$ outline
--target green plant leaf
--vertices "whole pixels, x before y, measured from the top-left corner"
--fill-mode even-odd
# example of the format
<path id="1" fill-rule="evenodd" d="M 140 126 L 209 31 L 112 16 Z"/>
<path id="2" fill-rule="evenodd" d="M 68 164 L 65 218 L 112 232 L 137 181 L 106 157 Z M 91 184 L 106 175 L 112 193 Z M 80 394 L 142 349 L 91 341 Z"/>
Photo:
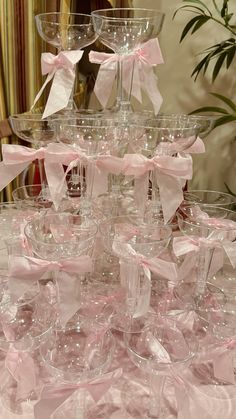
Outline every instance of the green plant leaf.
<path id="1" fill-rule="evenodd" d="M 229 193 L 233 196 L 236 197 L 236 195 L 229 187 L 225 182 L 224 184 L 226 188 L 228 193 Z"/>
<path id="2" fill-rule="evenodd" d="M 210 10 L 204 2 L 200 0 L 183 0 L 183 2 L 185 2 L 197 4 L 201 5 L 204 9 L 206 9 L 211 16 L 212 16 L 212 14 Z"/>
<path id="3" fill-rule="evenodd" d="M 226 64 L 227 69 L 229 68 L 235 56 L 236 51 L 236 47 L 232 47 L 232 49 L 231 47 L 229 51 L 228 49 Z"/>
<path id="4" fill-rule="evenodd" d="M 236 122 L 236 114 L 235 116 L 233 115 L 226 115 L 224 116 L 223 116 L 215 121 L 214 126 L 214 128 L 218 127 L 222 125 L 224 125 L 231 122 Z"/>
<path id="5" fill-rule="evenodd" d="M 210 95 L 211 95 L 217 98 L 221 101 L 223 102 L 231 109 L 236 113 L 236 105 L 232 100 L 225 96 L 217 93 L 211 92 L 210 91 Z"/>
<path id="6" fill-rule="evenodd" d="M 219 57 L 217 60 L 215 65 L 214 68 L 212 76 L 212 82 L 214 82 L 218 75 L 227 56 L 227 52 L 225 50 Z"/>
<path id="7" fill-rule="evenodd" d="M 200 113 L 217 113 L 224 114 L 228 115 L 229 113 L 224 108 L 212 106 L 205 106 L 207 107 L 202 107 L 195 110 L 190 113 L 191 116 L 191 114 Z"/>
<path id="8" fill-rule="evenodd" d="M 194 26 L 191 33 L 193 34 L 194 33 L 210 19 L 210 17 L 208 16 L 201 16 L 197 23 Z"/>
<path id="9" fill-rule="evenodd" d="M 196 14 L 205 15 L 205 11 L 199 7 L 188 5 L 184 5 L 186 6 L 182 6 L 177 9 L 174 13 L 172 19 L 174 19 L 179 11 L 182 10 L 191 12 Z"/>
<path id="10" fill-rule="evenodd" d="M 223 3 L 223 5 L 221 11 L 221 17 L 224 18 L 228 13 L 228 0 L 224 0 Z"/>
<path id="11" fill-rule="evenodd" d="M 201 19 L 202 16 L 196 16 L 190 20 L 184 28 L 182 34 L 181 33 L 180 44 L 186 36 L 194 25 L 199 19 Z"/>

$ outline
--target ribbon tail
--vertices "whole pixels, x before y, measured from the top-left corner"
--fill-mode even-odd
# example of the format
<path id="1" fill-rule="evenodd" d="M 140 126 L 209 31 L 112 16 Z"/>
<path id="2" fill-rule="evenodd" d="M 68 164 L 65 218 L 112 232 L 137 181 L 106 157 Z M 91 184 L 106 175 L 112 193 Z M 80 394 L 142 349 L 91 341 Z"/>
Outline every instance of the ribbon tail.
<path id="1" fill-rule="evenodd" d="M 73 385 L 63 388 L 63 386 L 58 386 L 58 388 L 49 385 L 44 387 L 41 393 L 40 400 L 35 404 L 34 409 L 34 419 L 51 419 L 53 413 L 77 390 L 79 386 Z"/>
<path id="2" fill-rule="evenodd" d="M 80 279 L 77 274 L 70 273 L 58 271 L 57 276 L 57 281 L 59 293 L 59 302 L 58 307 L 60 323 L 62 327 L 65 327 L 67 323 L 73 316 L 78 310 L 80 306 L 80 296 L 77 294 L 80 294 L 79 290 L 80 284 Z"/>
<path id="3" fill-rule="evenodd" d="M 143 175 L 135 178 L 134 183 L 134 199 L 137 207 L 142 215 L 144 214 L 145 209 L 145 205 L 147 201 L 148 192 L 149 184 L 149 173 L 147 173 Z"/>
<path id="4" fill-rule="evenodd" d="M 3 189 L 13 180 L 22 172 L 28 167 L 30 163 L 29 162 L 16 164 L 6 165 L 5 165 L 3 161 L 1 162 L 0 163 L 0 191 Z"/>
<path id="5" fill-rule="evenodd" d="M 116 68 L 117 62 L 112 62 L 114 63 L 102 63 L 98 72 L 94 88 L 94 92 L 96 96 L 103 108 L 105 108 L 107 104 L 111 94 L 113 85 L 116 75 Z"/>
<path id="6" fill-rule="evenodd" d="M 48 83 L 51 81 L 54 76 L 55 72 L 52 72 L 50 75 L 49 73 L 43 85 L 37 94 L 34 100 L 33 104 L 30 109 L 31 110 L 33 109 L 36 103 L 37 103 L 43 92 Z"/>
<path id="7" fill-rule="evenodd" d="M 68 104 L 73 89 L 75 77 L 75 69 L 59 69 L 54 73 L 54 77 L 49 95 L 44 111 L 42 118 L 43 119 L 65 108 Z"/>
<path id="8" fill-rule="evenodd" d="M 154 111 L 157 115 L 159 111 L 163 101 L 163 99 L 157 86 L 157 78 L 154 72 L 153 67 L 148 66 L 150 65 L 145 65 L 142 63 L 140 71 L 142 72 L 143 79 L 144 83 L 143 82 L 143 87 L 147 94 L 153 105 Z"/>
<path id="9" fill-rule="evenodd" d="M 183 200 L 183 192 L 181 184 L 179 179 L 173 177 L 162 173 L 157 173 L 157 179 L 159 188 L 160 198 L 164 218 L 164 222 L 167 223 L 174 215 L 176 211 L 179 207 Z"/>
<path id="10" fill-rule="evenodd" d="M 58 209 L 60 204 L 61 198 L 62 195 L 66 194 L 67 188 L 64 175 L 65 175 L 62 165 L 60 163 L 56 163 L 48 162 L 46 158 L 44 162 L 44 163 L 47 180 L 50 192 L 51 198 L 53 202 L 56 209 L 57 211 Z"/>

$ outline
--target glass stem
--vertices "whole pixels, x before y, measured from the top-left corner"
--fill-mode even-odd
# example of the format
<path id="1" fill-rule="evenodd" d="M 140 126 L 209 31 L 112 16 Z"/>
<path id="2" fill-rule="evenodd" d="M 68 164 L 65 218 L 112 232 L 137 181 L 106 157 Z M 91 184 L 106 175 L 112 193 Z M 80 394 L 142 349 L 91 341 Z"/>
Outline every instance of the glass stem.
<path id="1" fill-rule="evenodd" d="M 197 295 L 202 295 L 205 293 L 206 285 L 208 278 L 210 267 L 212 261 L 213 253 L 214 249 L 208 248 L 210 247 L 201 246 L 199 250 L 198 270 L 197 275 Z"/>
<path id="2" fill-rule="evenodd" d="M 157 419 L 162 418 L 162 409 L 163 391 L 166 377 L 163 375 L 155 375 L 151 374 L 149 377 L 150 395 L 151 400 L 150 401 L 150 414 Z"/>
<path id="3" fill-rule="evenodd" d="M 125 113 L 131 110 L 131 105 L 130 101 L 132 89 L 131 82 L 132 84 L 133 75 L 131 75 L 131 77 L 128 90 L 124 89 L 124 77 L 128 77 L 130 78 L 130 74 L 124 74 L 124 68 L 123 64 L 122 55 L 120 55 L 118 60 L 117 63 L 117 103 L 116 108 L 117 106 L 118 110 Z"/>

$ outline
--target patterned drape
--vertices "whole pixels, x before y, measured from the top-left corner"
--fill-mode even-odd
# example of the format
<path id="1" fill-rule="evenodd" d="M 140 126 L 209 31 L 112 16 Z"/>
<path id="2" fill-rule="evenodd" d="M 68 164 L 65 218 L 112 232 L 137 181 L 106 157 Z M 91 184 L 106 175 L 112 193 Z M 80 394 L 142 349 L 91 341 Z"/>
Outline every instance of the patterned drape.
<path id="1" fill-rule="evenodd" d="M 29 111 L 35 96 L 42 84 L 40 61 L 41 51 L 54 51 L 48 44 L 47 47 L 38 34 L 35 23 L 35 15 L 43 12 L 58 11 L 71 3 L 67 0 L 0 0 L 0 104 L 0 125 L 1 143 L 14 143 L 18 141 L 15 136 L 3 136 L 9 134 L 9 129 L 6 119 L 10 115 Z M 12 189 L 18 185 L 19 178 L 9 185 L 1 196 L 1 200 L 11 200 Z M 45 99 L 41 98 L 41 107 Z"/>

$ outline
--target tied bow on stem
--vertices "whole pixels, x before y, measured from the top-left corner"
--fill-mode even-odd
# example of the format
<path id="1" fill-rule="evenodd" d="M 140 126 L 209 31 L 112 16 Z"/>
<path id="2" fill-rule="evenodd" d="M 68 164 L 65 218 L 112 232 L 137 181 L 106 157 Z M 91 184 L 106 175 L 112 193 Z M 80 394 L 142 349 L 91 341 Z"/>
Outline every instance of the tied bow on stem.
<path id="1" fill-rule="evenodd" d="M 160 195 L 160 199 L 162 207 L 165 223 L 167 223 L 175 213 L 183 200 L 182 181 L 192 179 L 192 158 L 187 156 L 184 157 L 179 155 L 178 157 L 164 156 L 156 156 L 150 159 L 140 154 L 126 154 L 123 159 L 124 163 L 124 167 L 122 171 L 123 175 L 132 175 L 136 178 L 136 182 L 142 182 L 144 176 L 147 172 L 155 170 Z M 144 194 L 146 200 L 145 194 Z"/>
<path id="2" fill-rule="evenodd" d="M 176 281 L 178 276 L 177 267 L 175 263 L 173 262 L 166 261 L 162 259 L 157 257 L 149 259 L 142 255 L 136 252 L 130 244 L 124 242 L 122 243 L 115 240 L 113 243 L 112 248 L 115 255 L 124 260 L 129 260 L 134 263 L 142 267 L 147 278 L 151 280 L 151 276 L 150 271 L 174 282 Z"/>
<path id="3" fill-rule="evenodd" d="M 65 108 L 68 104 L 73 89 L 75 78 L 75 65 L 79 62 L 84 52 L 80 50 L 73 50 L 71 51 L 62 51 L 56 56 L 50 53 L 43 53 L 41 57 L 41 64 L 42 74 L 44 75 L 48 74 L 46 80 L 37 95 L 31 108 L 32 109 L 42 94 L 47 84 L 53 79 L 53 80 L 48 99 L 41 119 L 43 119 Z"/>
<path id="4" fill-rule="evenodd" d="M 94 401 L 98 402 L 109 389 L 122 376 L 122 370 L 120 367 L 119 369 L 103 375 L 89 382 L 85 383 L 75 384 L 47 385 L 42 389 L 40 400 L 35 404 L 34 409 L 34 414 L 35 419 L 50 419 L 55 410 L 59 407 L 74 393 L 81 388 L 82 389 L 86 389 L 91 395 Z"/>
<path id="5" fill-rule="evenodd" d="M 2 144 L 2 160 L 0 163 L 0 191 L 4 188 L 14 179 L 22 172 L 36 159 L 41 160 L 45 158 L 46 151 L 43 147 L 37 150 L 27 147 L 19 145 L 7 144 Z"/>
<path id="6" fill-rule="evenodd" d="M 142 95 L 141 90 L 143 89 L 151 100 L 156 115 L 158 113 L 162 103 L 162 97 L 157 87 L 157 78 L 154 71 L 156 65 L 164 63 L 159 44 L 158 39 L 151 39 L 137 48 L 131 53 L 122 55 L 114 53 L 110 54 L 93 51 L 89 52 L 89 59 L 91 63 L 101 64 L 97 77 L 94 89 L 94 91 L 99 101 L 105 109 L 110 96 L 117 71 L 117 62 L 122 61 L 122 70 L 123 88 L 129 93 L 132 87 L 131 94 L 142 104 Z M 105 85 L 107 89 L 103 89 Z"/>
<path id="7" fill-rule="evenodd" d="M 58 209 L 61 199 L 67 188 L 66 183 L 66 177 L 68 173 L 72 168 L 77 166 L 80 162 L 84 162 L 90 165 L 94 171 L 93 180 L 93 194 L 96 195 L 101 194 L 107 191 L 107 177 L 108 173 L 120 174 L 124 165 L 123 159 L 109 155 L 101 155 L 97 157 L 88 157 L 78 146 L 77 150 L 73 147 L 68 145 L 57 143 L 48 144 L 47 150 L 47 154 L 45 162 L 45 168 L 52 199 L 57 210 Z M 63 169 L 63 165 L 68 167 L 65 173 Z"/>

